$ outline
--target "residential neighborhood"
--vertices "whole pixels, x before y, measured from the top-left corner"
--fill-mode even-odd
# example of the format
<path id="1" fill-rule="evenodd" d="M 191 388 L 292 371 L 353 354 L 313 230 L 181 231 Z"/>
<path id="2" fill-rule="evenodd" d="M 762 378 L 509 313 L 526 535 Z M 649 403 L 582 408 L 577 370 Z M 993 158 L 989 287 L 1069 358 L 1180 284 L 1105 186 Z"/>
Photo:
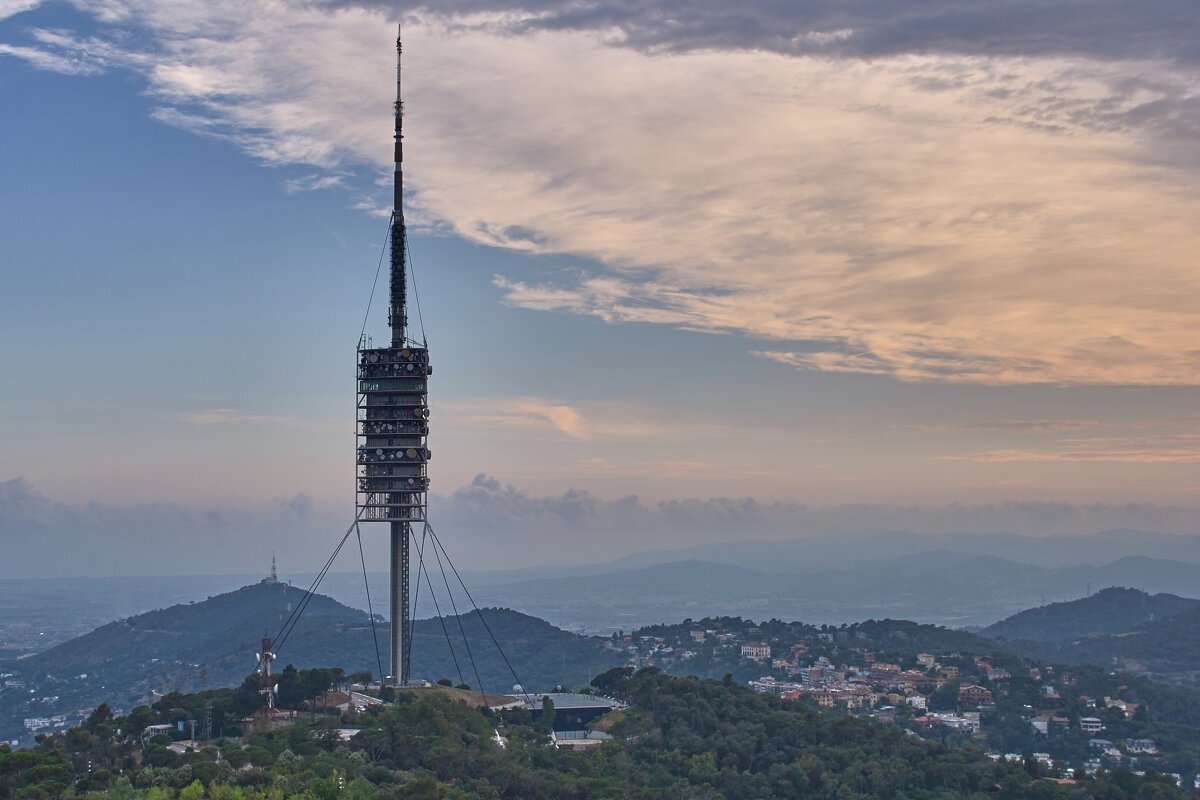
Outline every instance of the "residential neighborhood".
<path id="1" fill-rule="evenodd" d="M 646 628 L 631 634 L 615 634 L 607 645 L 628 655 L 630 666 L 718 677 L 724 673 L 762 694 L 778 696 L 782 702 L 804 702 L 896 725 L 921 738 L 981 746 L 995 757 L 1033 762 L 1045 775 L 1068 780 L 1077 774 L 1125 767 L 1137 773 L 1150 769 L 1170 774 L 1197 773 L 1195 743 L 1177 743 L 1167 749 L 1148 732 L 1156 727 L 1147 720 L 1146 705 L 1122 694 L 1119 684 L 1107 692 L 1090 694 L 1088 687 L 1115 678 L 1092 668 L 1072 669 L 1024 662 L 1011 655 L 938 648 L 917 649 L 941 639 L 954 645 L 958 632 L 904 622 L 869 622 L 835 628 L 774 621 L 758 624 L 738 618 L 719 618 Z"/>

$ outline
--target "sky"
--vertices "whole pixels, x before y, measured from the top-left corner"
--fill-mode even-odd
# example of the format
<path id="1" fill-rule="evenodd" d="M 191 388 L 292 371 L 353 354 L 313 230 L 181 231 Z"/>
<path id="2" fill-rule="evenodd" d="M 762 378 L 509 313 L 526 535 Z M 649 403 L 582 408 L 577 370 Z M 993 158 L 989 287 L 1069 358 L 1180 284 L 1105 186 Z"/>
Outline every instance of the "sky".
<path id="1" fill-rule="evenodd" d="M 353 518 L 354 351 L 361 333 L 386 337 L 381 291 L 371 292 L 388 229 L 395 25 L 404 27 L 406 209 L 420 312 L 411 316 L 431 347 L 431 521 L 467 568 L 598 561 L 653 547 L 870 529 L 1086 533 L 1113 527 L 1200 533 L 1200 24 L 1190 2 L 781 2 L 682 5 L 659 0 L 459 0 L 435 4 L 266 0 L 0 0 L 0 546 L 10 553 L 0 577 L 254 571 L 279 549 L 297 572 L 314 572 Z M 366 539 L 370 557 L 382 557 L 382 529 Z"/>

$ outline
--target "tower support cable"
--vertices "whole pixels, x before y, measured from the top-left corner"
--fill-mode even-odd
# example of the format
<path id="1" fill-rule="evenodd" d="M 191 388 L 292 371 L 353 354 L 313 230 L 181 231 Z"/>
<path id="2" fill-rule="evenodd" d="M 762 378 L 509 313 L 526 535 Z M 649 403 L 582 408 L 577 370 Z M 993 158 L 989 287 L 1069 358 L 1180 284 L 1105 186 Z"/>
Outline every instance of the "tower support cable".
<path id="1" fill-rule="evenodd" d="M 481 610 L 474 600 L 437 535 L 432 525 L 428 525 L 429 532 L 435 549 L 440 549 L 455 576 L 472 606 L 478 614 L 480 620 L 517 685 L 524 686 L 520 679 Z M 528 692 L 522 691 L 528 703 L 530 701 Z"/>
<path id="2" fill-rule="evenodd" d="M 273 640 L 275 654 L 281 648 L 299 620 L 319 585 L 327 573 L 349 537 L 354 531 L 358 522 L 356 518 L 331 554 L 318 574 L 295 607 Z"/>
<path id="3" fill-rule="evenodd" d="M 436 594 L 433 590 L 424 561 L 419 561 L 418 566 L 418 570 L 425 573 L 426 581 L 430 586 L 430 595 L 434 605 L 438 620 L 441 625 L 445 639 L 458 675 L 460 683 L 465 683 L 460 665 L 454 650 L 453 644 L 449 635 L 444 616 L 440 610 L 440 606 L 436 598 Z"/>
<path id="4" fill-rule="evenodd" d="M 477 681 L 484 706 L 487 706 L 486 696 L 478 668 L 469 644 L 462 617 L 459 613 L 450 586 L 442 560 L 437 548 L 435 546 L 434 551 L 445 585 L 460 633 L 463 639 L 463 644 Z"/>
<path id="5" fill-rule="evenodd" d="M 381 683 L 384 677 L 377 633 L 365 563 L 365 558 L 363 550 L 360 527 L 356 518 L 355 529 L 360 552 L 360 560 L 362 567 L 364 581 L 364 585 L 368 606 L 368 610 L 372 633 L 373 641 Z"/>

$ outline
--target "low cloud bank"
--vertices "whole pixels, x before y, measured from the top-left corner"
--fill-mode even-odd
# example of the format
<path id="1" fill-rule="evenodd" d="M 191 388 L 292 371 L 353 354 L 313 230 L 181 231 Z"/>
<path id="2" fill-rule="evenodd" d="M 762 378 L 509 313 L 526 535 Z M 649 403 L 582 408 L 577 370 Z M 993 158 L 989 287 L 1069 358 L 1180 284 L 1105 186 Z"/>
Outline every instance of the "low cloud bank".
<path id="1" fill-rule="evenodd" d="M 637 552 L 725 542 L 792 539 L 864 531 L 910 531 L 923 534 L 985 533 L 1004 532 L 1033 536 L 1129 529 L 1175 534 L 1199 533 L 1200 508 L 1143 504 L 1073 504 L 1045 502 L 934 506 L 875 504 L 817 506 L 800 503 L 764 503 L 751 498 L 682 499 L 646 504 L 633 495 L 609 501 L 578 488 L 552 497 L 537 497 L 482 473 L 469 485 L 430 499 L 430 519 L 459 567 L 469 569 L 502 569 L 536 565 L 604 562 Z M 295 573 L 316 572 L 351 523 L 353 511 L 321 508 L 306 494 L 276 499 L 273 507 L 254 512 L 215 508 L 193 509 L 169 503 L 126 506 L 97 503 L 73 504 L 54 501 L 21 477 L 0 483 L 0 578 L 158 574 L 267 573 L 272 552 L 277 552 L 282 568 Z M 361 527 L 368 560 L 384 558 L 383 526 L 368 524 Z M 338 570 L 353 571 L 358 567 L 343 554 Z"/>

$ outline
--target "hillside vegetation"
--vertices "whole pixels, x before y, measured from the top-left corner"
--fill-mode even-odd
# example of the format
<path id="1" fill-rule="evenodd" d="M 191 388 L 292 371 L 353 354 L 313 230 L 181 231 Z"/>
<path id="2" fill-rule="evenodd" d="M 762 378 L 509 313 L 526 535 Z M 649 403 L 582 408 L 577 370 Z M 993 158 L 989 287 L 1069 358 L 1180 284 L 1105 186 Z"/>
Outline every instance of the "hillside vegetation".
<path id="1" fill-rule="evenodd" d="M 586 750 L 549 747 L 545 731 L 524 712 L 489 713 L 435 694 L 417 699 L 402 694 L 396 704 L 342 717 L 304 717 L 282 727 L 259 726 L 242 741 L 221 739 L 178 755 L 167 747 L 172 737 L 140 735 L 149 725 L 183 719 L 208 706 L 245 706 L 251 699 L 249 689 L 169 698 L 118 719 L 103 705 L 80 727 L 42 741 L 35 750 L 12 752 L 0 746 L 0 794 L 19 800 L 53 800 L 86 794 L 94 800 L 394 800 L 410 798 L 522 800 L 634 798 L 717 800 L 787 798 L 930 800 L 955 798 L 1009 800 L 1181 800 L 1189 795 L 1169 779 L 1150 774 L 1142 778 L 1125 769 L 1064 785 L 1041 777 L 1038 762 L 994 761 L 977 749 L 946 747 L 907 735 L 901 730 L 754 693 L 730 682 L 669 677 L 651 670 L 613 670 L 595 679 L 598 687 L 630 703 L 608 727 L 615 739 Z M 353 726 L 350 739 L 345 741 L 338 730 Z"/>
<path id="2" fill-rule="evenodd" d="M 1148 623 L 1168 619 L 1200 606 L 1200 601 L 1163 593 L 1152 595 L 1136 589 L 1111 587 L 1079 600 L 1051 604 L 1023 611 L 983 629 L 980 634 L 989 638 L 1014 641 L 1067 642 L 1091 635 L 1124 633 Z"/>
<path id="3" fill-rule="evenodd" d="M 22 718 L 65 713 L 107 702 L 117 709 L 128 709 L 172 692 L 193 692 L 208 688 L 237 686 L 254 667 L 262 636 L 274 636 L 303 597 L 302 590 L 280 583 L 260 583 L 191 604 L 183 604 L 116 621 L 36 655 L 6 663 L 1 671 L 12 673 L 32 691 L 0 691 L 0 739 L 13 739 L 20 733 Z M 456 618 L 417 620 L 414 627 L 413 674 L 433 680 L 444 678 L 494 692 L 509 692 L 518 678 L 530 690 L 548 690 L 563 681 L 582 685 L 594 674 L 624 661 L 600 640 L 563 631 L 543 621 L 506 609 L 486 609 Z M 279 651 L 279 668 L 289 664 L 302 669 L 337 663 L 349 673 L 367 671 L 377 676 L 389 667 L 386 656 L 391 626 L 377 619 L 379 660 L 368 614 L 316 594 Z M 483 620 L 504 647 L 512 672 L 492 641 Z"/>

